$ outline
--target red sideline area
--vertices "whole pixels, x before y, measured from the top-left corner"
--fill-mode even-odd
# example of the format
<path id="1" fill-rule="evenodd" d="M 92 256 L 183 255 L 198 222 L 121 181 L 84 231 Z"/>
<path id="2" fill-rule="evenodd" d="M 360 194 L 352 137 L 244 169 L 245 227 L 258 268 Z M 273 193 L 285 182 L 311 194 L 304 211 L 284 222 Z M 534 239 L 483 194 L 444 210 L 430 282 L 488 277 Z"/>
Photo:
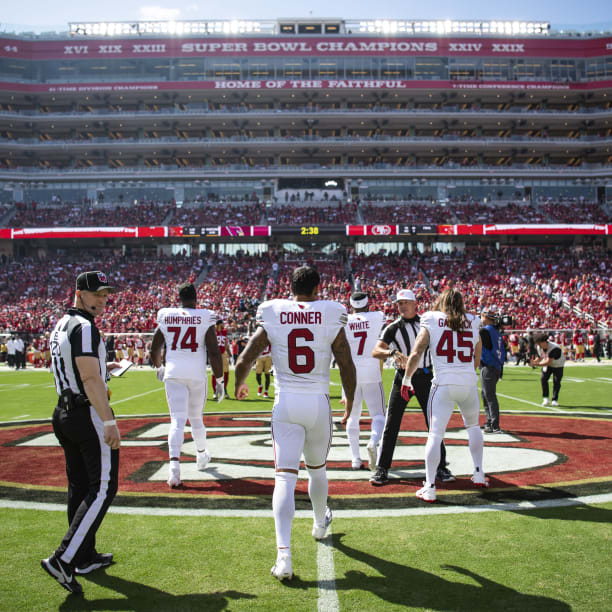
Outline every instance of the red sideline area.
<path id="1" fill-rule="evenodd" d="M 595 479 L 609 478 L 612 474 L 612 455 L 609 451 L 612 434 L 612 421 L 596 418 L 561 417 L 545 415 L 521 415 L 503 414 L 503 428 L 521 440 L 517 442 L 505 443 L 486 442 L 489 445 L 547 450 L 557 454 L 560 460 L 554 465 L 511 473 L 489 474 L 491 488 L 509 488 L 559 483 L 577 483 Z M 4 484 L 60 488 L 66 487 L 63 452 L 60 447 L 19 447 L 15 443 L 52 430 L 50 424 L 10 427 L 0 430 L 0 481 Z M 168 461 L 167 451 L 161 446 L 166 440 L 162 436 L 159 447 L 122 447 L 121 452 L 119 492 L 138 492 L 150 494 L 169 493 L 165 482 L 138 481 L 136 475 L 150 465 L 153 472 Z M 272 495 L 273 479 L 267 480 L 243 480 L 204 482 L 186 482 L 182 492 L 195 495 L 234 496 Z M 420 486 L 420 480 L 403 480 L 383 487 L 373 487 L 366 481 L 330 481 L 330 495 L 376 495 L 412 493 L 414 488 Z M 210 427 L 248 427 L 261 426 L 261 421 L 250 420 L 249 415 L 240 416 L 232 415 L 205 415 L 205 422 Z M 404 416 L 402 429 L 410 431 L 423 431 L 423 437 L 400 438 L 399 444 L 412 444 L 424 447 L 426 436 L 422 414 L 411 414 Z M 123 440 L 131 440 L 147 426 L 168 421 L 164 419 L 121 419 L 120 424 Z M 460 478 L 457 482 L 443 485 L 444 490 L 472 490 L 468 478 Z M 394 462 L 393 468 L 423 468 L 423 462 Z M 449 430 L 462 430 L 461 416 L 454 414 L 449 425 Z M 331 463 L 329 467 L 350 469 L 349 448 L 346 448 L 347 462 Z M 468 454 L 467 441 L 448 440 L 447 445 L 463 445 Z M 306 495 L 307 483 L 302 479 L 298 484 L 298 490 Z M 213 438 L 237 433 L 229 432 L 209 434 Z M 184 462 L 194 462 L 196 457 L 184 456 Z M 231 463 L 248 464 L 237 457 Z M 270 461 L 263 463 L 271 468 L 273 464 L 270 449 Z M 364 421 L 361 428 L 367 430 L 370 422 Z M 262 432 L 268 431 L 264 425 Z"/>

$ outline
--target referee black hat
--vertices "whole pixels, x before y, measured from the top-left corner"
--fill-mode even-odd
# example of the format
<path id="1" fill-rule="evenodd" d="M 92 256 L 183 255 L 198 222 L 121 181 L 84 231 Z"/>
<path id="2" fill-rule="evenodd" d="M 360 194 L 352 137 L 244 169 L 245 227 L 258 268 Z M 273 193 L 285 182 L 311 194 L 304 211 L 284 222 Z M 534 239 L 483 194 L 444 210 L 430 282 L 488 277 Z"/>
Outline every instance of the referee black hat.
<path id="1" fill-rule="evenodd" d="M 78 275 L 76 281 L 76 290 L 95 292 L 104 290 L 108 290 L 110 294 L 117 292 L 116 288 L 109 285 L 105 274 L 100 271 L 88 271 L 90 272 L 85 272 Z"/>

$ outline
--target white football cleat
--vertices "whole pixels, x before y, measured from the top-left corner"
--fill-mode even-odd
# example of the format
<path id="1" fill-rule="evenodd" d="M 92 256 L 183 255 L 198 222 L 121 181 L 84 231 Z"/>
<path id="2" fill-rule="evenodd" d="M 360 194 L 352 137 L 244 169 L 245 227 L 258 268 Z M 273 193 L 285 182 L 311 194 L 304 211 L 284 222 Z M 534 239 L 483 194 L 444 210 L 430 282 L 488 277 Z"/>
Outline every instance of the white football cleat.
<path id="1" fill-rule="evenodd" d="M 179 462 L 175 461 L 171 461 L 169 467 L 169 475 L 167 483 L 170 488 L 179 488 L 182 484 L 180 477 L 180 466 Z M 172 465 L 176 462 L 176 467 Z"/>
<path id="2" fill-rule="evenodd" d="M 284 552 L 279 551 L 275 565 L 271 569 L 271 574 L 276 578 L 281 581 L 287 579 L 291 579 L 293 575 L 292 568 L 292 562 L 290 553 Z"/>
<path id="3" fill-rule="evenodd" d="M 352 470 L 358 470 L 362 469 L 362 467 L 363 463 L 362 463 L 361 459 L 357 459 L 359 460 L 353 460 L 352 463 L 351 468 L 352 466 Z"/>
<path id="4" fill-rule="evenodd" d="M 197 451 L 197 469 L 200 471 L 204 471 L 208 465 L 210 461 L 211 457 L 210 453 L 207 448 L 203 451 Z"/>
<path id="5" fill-rule="evenodd" d="M 373 472 L 376 468 L 377 453 L 377 449 L 376 444 L 375 446 L 371 440 L 367 445 L 366 448 L 368 455 L 369 463 L 369 467 Z"/>
<path id="6" fill-rule="evenodd" d="M 474 474 L 471 479 L 475 487 L 480 488 L 488 488 L 489 484 L 483 472 L 477 469 L 477 470 Z"/>
<path id="7" fill-rule="evenodd" d="M 559 405 L 558 401 L 554 400 L 553 400 L 551 404 L 554 407 L 558 407 Z"/>
<path id="8" fill-rule="evenodd" d="M 436 488 L 434 484 L 428 485 L 424 482 L 424 486 L 416 492 L 417 498 L 429 503 L 436 503 Z"/>
<path id="9" fill-rule="evenodd" d="M 329 507 L 326 507 L 324 519 L 324 524 L 321 526 L 319 526 L 315 523 L 313 523 L 313 527 L 312 534 L 313 538 L 317 540 L 321 540 L 325 538 L 327 533 L 328 528 L 331 523 L 333 519 L 332 513 Z"/>
<path id="10" fill-rule="evenodd" d="M 542 406 L 548 406 L 550 402 L 548 398 L 544 398 L 542 402 Z"/>

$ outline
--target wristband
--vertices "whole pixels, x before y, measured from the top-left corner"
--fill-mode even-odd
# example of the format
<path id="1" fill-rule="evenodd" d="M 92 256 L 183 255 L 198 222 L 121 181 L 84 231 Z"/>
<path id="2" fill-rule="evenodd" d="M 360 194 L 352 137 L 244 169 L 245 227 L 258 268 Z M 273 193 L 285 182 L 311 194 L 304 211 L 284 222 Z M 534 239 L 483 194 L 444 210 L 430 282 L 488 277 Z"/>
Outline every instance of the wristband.
<path id="1" fill-rule="evenodd" d="M 217 378 L 216 379 L 216 383 L 222 385 L 220 386 L 224 386 L 224 377 L 222 376 Z"/>
<path id="2" fill-rule="evenodd" d="M 112 420 L 103 421 L 103 425 L 106 427 L 107 426 L 116 426 L 116 420 L 114 419 L 110 419 Z"/>
<path id="3" fill-rule="evenodd" d="M 394 355 L 397 351 L 398 350 L 394 348 L 394 349 L 391 350 L 389 354 L 389 357 L 393 357 Z"/>

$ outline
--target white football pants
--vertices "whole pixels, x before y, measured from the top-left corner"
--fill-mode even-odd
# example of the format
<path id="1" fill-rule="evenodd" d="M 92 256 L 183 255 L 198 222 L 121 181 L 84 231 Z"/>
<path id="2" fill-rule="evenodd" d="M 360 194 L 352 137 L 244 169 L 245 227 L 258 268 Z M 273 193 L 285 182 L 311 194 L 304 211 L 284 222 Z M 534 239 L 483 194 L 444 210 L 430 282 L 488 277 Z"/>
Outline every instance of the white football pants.
<path id="1" fill-rule="evenodd" d="M 433 384 L 430 391 L 428 403 L 429 427 L 429 433 L 425 449 L 426 485 L 435 484 L 435 478 L 440 459 L 440 446 L 456 403 L 461 413 L 468 435 L 470 452 L 474 463 L 474 471 L 477 467 L 482 473 L 483 448 L 484 444 L 482 432 L 479 427 L 480 402 L 477 385 L 441 385 Z"/>
<path id="2" fill-rule="evenodd" d="M 295 510 L 294 494 L 302 453 L 308 471 L 309 481 L 309 494 L 313 507 L 314 519 L 317 524 L 323 524 L 327 502 L 328 484 L 325 465 L 331 442 L 332 432 L 331 408 L 328 395 L 279 392 L 275 398 L 271 425 L 276 473 L 273 497 L 273 513 L 275 521 L 277 546 L 281 548 L 290 548 L 291 528 Z"/>
<path id="3" fill-rule="evenodd" d="M 165 381 L 166 396 L 171 419 L 170 429 L 168 438 L 169 452 L 170 457 L 179 458 L 184 440 L 184 429 L 188 419 L 192 429 L 192 436 L 195 442 L 197 450 L 202 451 L 206 448 L 206 431 L 203 421 L 203 411 L 207 396 L 207 380 L 200 380 L 171 378 Z"/>
<path id="4" fill-rule="evenodd" d="M 381 438 L 385 422 L 385 396 L 382 382 L 378 383 L 361 383 L 356 386 L 352 412 L 347 422 L 346 429 L 352 456 L 352 460 L 356 462 L 360 459 L 359 437 L 360 433 L 360 421 L 363 401 L 366 404 L 369 414 L 372 419 L 370 442 L 377 446 Z"/>

